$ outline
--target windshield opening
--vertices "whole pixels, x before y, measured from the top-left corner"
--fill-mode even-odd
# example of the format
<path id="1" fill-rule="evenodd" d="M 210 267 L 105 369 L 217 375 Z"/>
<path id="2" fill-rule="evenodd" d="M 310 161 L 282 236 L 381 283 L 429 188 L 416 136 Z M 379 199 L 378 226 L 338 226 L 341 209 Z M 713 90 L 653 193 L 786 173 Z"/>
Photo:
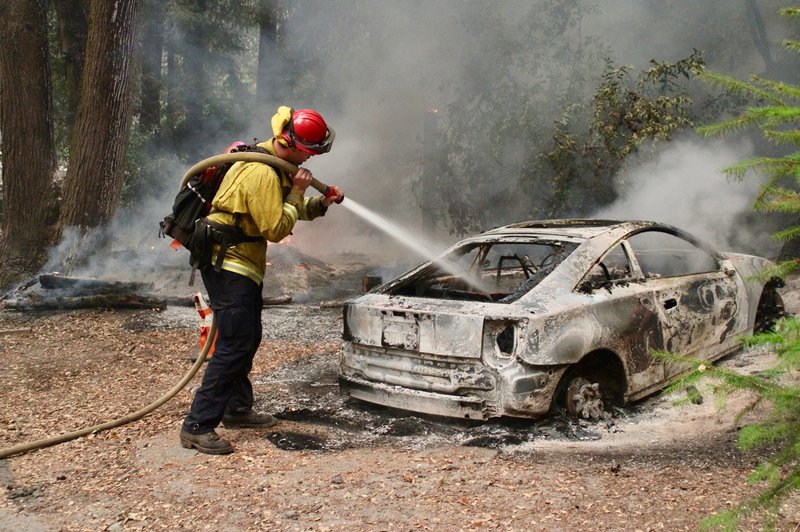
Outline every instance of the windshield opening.
<path id="1" fill-rule="evenodd" d="M 417 274 L 389 289 L 387 294 L 453 300 L 463 300 L 508 303 L 514 301 L 535 287 L 577 247 L 576 243 L 557 241 L 505 241 L 466 243 L 424 268 Z"/>

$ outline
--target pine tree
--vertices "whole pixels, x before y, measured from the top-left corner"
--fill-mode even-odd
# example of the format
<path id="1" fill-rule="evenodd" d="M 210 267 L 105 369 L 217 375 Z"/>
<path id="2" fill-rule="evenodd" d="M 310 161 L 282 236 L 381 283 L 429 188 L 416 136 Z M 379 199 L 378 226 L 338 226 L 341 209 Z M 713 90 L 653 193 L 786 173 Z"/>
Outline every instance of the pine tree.
<path id="1" fill-rule="evenodd" d="M 718 136 L 750 126 L 758 126 L 764 137 L 775 144 L 800 148 L 800 86 L 753 76 L 749 83 L 716 73 L 705 71 L 699 75 L 710 83 L 719 85 L 732 92 L 750 96 L 761 104 L 746 109 L 739 116 L 721 123 L 699 127 L 696 131 L 705 136 Z M 795 214 L 800 213 L 800 194 L 795 187 L 800 185 L 800 151 L 796 151 L 780 157 L 756 157 L 745 160 L 723 169 L 730 176 L 740 180 L 750 170 L 766 175 L 768 179 L 762 188 L 754 204 L 756 211 Z M 765 276 L 784 276 L 800 268 L 800 257 L 781 262 L 775 269 L 764 273 Z M 772 235 L 778 240 L 784 242 L 800 237 L 800 225 L 793 225 Z M 785 17 L 800 18 L 800 8 L 782 8 L 781 13 Z M 791 51 L 800 52 L 800 41 L 787 39 L 783 44 Z"/>
<path id="2" fill-rule="evenodd" d="M 788 493 L 800 488 L 800 384 L 787 377 L 800 369 L 800 318 L 785 318 L 776 324 L 772 332 L 758 334 L 744 342 L 746 347 L 765 345 L 776 351 L 777 361 L 774 366 L 756 375 L 744 375 L 732 370 L 713 366 L 704 361 L 662 354 L 667 360 L 693 363 L 696 370 L 670 388 L 684 387 L 703 377 L 711 377 L 715 382 L 714 390 L 722 396 L 745 390 L 754 394 L 757 399 L 746 411 L 739 414 L 739 419 L 758 406 L 767 406 L 767 413 L 762 420 L 743 427 L 738 435 L 738 446 L 746 451 L 768 446 L 775 451 L 747 479 L 752 482 L 766 482 L 767 486 L 758 495 L 735 508 L 704 520 L 703 527 L 733 530 L 744 516 L 758 510 L 764 511 L 767 526 L 772 526 L 779 504 Z M 698 128 L 699 133 L 706 136 L 718 136 L 750 126 L 757 126 L 768 141 L 794 149 L 800 147 L 800 86 L 755 76 L 748 82 L 706 71 L 700 76 L 731 91 L 752 97 L 758 102 L 734 118 L 721 123 Z M 750 169 L 768 176 L 753 205 L 757 211 L 800 214 L 800 149 L 782 156 L 749 158 L 723 170 L 732 177 L 741 179 Z M 800 268 L 800 257 L 780 262 L 762 275 L 784 277 Z M 784 241 L 800 237 L 800 225 L 793 225 L 776 233 L 775 238 Z M 782 8 L 781 15 L 800 19 L 800 7 Z M 790 51 L 800 52 L 800 41 L 788 40 L 783 42 Z"/>

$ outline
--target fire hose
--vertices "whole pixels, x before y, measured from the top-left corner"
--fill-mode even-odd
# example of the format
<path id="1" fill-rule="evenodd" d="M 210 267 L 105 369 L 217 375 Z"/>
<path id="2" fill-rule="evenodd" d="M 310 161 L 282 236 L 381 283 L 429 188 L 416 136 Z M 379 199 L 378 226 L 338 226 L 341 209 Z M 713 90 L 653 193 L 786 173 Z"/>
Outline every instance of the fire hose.
<path id="1" fill-rule="evenodd" d="M 192 166 L 186 173 L 181 183 L 181 188 L 186 185 L 191 177 L 206 168 L 220 164 L 243 161 L 246 162 L 256 162 L 266 164 L 283 170 L 291 174 L 295 174 L 300 168 L 282 159 L 271 155 L 254 152 L 234 152 L 232 153 L 222 154 L 210 157 L 199 162 Z M 330 196 L 335 192 L 335 188 L 323 183 L 312 177 L 310 185 L 326 197 Z"/>
<path id="2" fill-rule="evenodd" d="M 90 427 L 14 446 L 0 450 L 0 459 L 59 444 L 95 433 L 111 429 L 140 419 L 161 406 L 174 396 L 193 378 L 204 362 L 214 342 L 207 341 L 194 364 L 181 380 L 162 396 L 154 402 L 132 413 L 120 418 Z M 209 338 L 213 338 L 217 328 L 216 318 L 214 315 L 209 334 Z"/>
<path id="3" fill-rule="evenodd" d="M 53 436 L 34 441 L 0 449 L 0 459 L 6 458 L 62 443 L 103 431 L 112 429 L 140 419 L 160 407 L 177 394 L 195 375 L 203 364 L 213 344 L 213 341 L 207 341 L 194 364 L 179 382 L 154 402 L 132 413 L 117 419 L 63 434 Z M 265 154 L 250 152 L 237 152 L 213 156 L 197 163 L 188 170 L 181 181 L 180 188 L 183 188 L 192 176 L 208 167 L 220 164 L 239 161 L 264 163 L 281 169 L 293 174 L 298 171 L 298 167 L 279 158 Z M 311 186 L 327 197 L 336 193 L 336 189 L 321 182 L 312 177 Z M 217 330 L 217 322 L 216 315 L 212 314 L 212 321 L 208 339 L 214 338 Z"/>

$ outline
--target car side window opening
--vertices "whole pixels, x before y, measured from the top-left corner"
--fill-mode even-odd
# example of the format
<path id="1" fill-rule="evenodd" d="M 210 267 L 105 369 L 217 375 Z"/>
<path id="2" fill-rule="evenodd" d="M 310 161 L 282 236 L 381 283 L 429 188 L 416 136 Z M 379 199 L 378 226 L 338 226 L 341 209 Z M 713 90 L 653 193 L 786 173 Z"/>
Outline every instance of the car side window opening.
<path id="1" fill-rule="evenodd" d="M 618 243 L 597 263 L 591 269 L 586 279 L 591 285 L 597 285 L 612 281 L 630 280 L 632 277 L 632 271 L 630 263 L 622 245 Z"/>
<path id="2" fill-rule="evenodd" d="M 721 270 L 720 261 L 708 251 L 681 237 L 673 234 L 661 231 L 645 231 L 631 236 L 628 241 L 641 268 L 645 278 L 684 276 Z"/>

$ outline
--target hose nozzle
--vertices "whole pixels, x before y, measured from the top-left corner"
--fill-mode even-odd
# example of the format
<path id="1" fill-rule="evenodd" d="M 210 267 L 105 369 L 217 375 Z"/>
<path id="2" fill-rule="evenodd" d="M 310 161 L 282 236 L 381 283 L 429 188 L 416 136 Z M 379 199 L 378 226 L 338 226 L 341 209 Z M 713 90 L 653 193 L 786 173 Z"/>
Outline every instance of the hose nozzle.
<path id="1" fill-rule="evenodd" d="M 329 199 L 331 199 L 341 195 L 341 198 L 337 200 L 334 200 L 337 204 L 343 202 L 344 196 L 338 188 L 338 187 L 325 184 L 321 182 L 315 178 L 312 178 L 310 185 L 324 196 Z"/>

